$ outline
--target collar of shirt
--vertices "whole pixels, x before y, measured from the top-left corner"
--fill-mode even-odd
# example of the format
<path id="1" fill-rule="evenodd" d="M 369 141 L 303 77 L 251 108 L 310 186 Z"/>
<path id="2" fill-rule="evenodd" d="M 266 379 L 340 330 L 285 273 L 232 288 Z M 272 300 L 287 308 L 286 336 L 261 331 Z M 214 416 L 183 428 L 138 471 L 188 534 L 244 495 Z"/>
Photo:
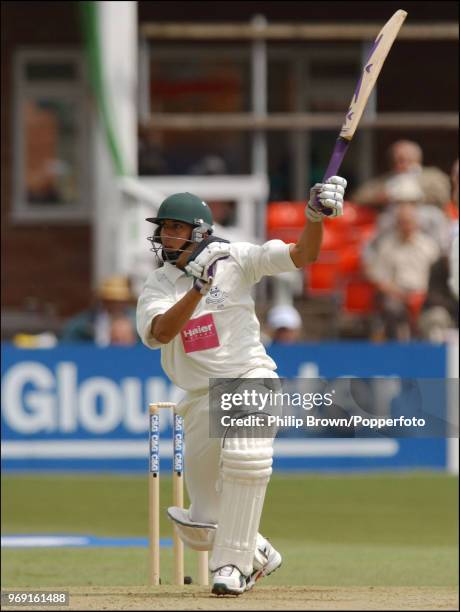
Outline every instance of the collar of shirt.
<path id="1" fill-rule="evenodd" d="M 175 283 L 180 276 L 185 276 L 185 272 L 184 271 L 179 269 L 175 266 L 169 263 L 170 262 L 165 262 L 163 269 L 164 273 L 171 282 Z"/>

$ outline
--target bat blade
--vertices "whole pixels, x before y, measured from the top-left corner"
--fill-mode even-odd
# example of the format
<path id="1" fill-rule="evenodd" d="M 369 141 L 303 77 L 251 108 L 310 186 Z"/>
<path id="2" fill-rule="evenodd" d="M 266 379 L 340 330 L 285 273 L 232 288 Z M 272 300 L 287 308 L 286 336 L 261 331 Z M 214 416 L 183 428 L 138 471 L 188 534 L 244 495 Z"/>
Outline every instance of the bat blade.
<path id="1" fill-rule="evenodd" d="M 340 132 L 340 137 L 351 141 L 365 108 L 367 102 L 389 52 L 407 15 L 407 11 L 398 10 L 383 27 L 376 38 L 361 74 Z"/>
<path id="2" fill-rule="evenodd" d="M 359 123 L 370 95 L 380 73 L 386 58 L 392 46 L 407 15 L 405 10 L 397 10 L 377 35 L 368 58 L 363 68 L 338 138 L 323 178 L 323 182 L 338 172 L 346 152 Z M 332 211 L 324 208 L 317 199 L 314 206 L 327 217 Z"/>

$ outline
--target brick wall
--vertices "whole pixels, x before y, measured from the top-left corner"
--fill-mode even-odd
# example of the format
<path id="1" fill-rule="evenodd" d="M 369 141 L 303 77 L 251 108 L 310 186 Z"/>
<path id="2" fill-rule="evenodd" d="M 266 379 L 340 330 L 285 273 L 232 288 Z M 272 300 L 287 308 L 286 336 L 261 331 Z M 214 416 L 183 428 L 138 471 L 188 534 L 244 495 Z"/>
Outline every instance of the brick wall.
<path id="1" fill-rule="evenodd" d="M 59 317 L 66 317 L 86 307 L 91 299 L 91 228 L 89 224 L 56 225 L 43 223 L 25 224 L 11 223 L 11 211 L 13 160 L 12 106 L 13 84 L 12 64 L 15 49 L 20 46 L 34 46 L 44 48 L 55 46 L 74 49 L 81 45 L 76 2 L 6 2 L 1 5 L 2 21 L 1 81 L 3 95 L 1 109 L 1 168 L 2 172 L 1 215 L 2 288 L 1 295 L 2 309 L 21 310 L 33 304 L 40 311 L 54 309 Z"/>

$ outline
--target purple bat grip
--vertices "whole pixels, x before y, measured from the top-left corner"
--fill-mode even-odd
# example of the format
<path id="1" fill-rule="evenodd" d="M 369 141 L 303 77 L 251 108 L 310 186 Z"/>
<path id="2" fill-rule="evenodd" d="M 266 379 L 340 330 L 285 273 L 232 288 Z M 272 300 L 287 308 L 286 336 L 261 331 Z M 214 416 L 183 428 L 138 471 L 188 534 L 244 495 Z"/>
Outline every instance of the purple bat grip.
<path id="1" fill-rule="evenodd" d="M 336 175 L 340 167 L 350 142 L 349 140 L 348 140 L 341 137 L 337 138 L 336 143 L 327 168 L 323 177 L 323 183 L 332 176 Z M 330 215 L 332 211 L 322 206 L 316 197 L 315 203 L 315 207 L 320 212 L 327 216 Z"/>
<path id="2" fill-rule="evenodd" d="M 332 176 L 336 175 L 340 167 L 350 142 L 349 140 L 339 137 L 337 140 L 327 168 L 323 177 L 323 182 Z"/>
<path id="3" fill-rule="evenodd" d="M 214 263 L 210 265 L 207 271 L 208 277 L 209 278 L 214 278 L 216 265 L 216 262 L 214 262 Z"/>
<path id="4" fill-rule="evenodd" d="M 207 271 L 208 277 L 211 278 L 211 277 L 214 278 L 217 261 L 218 261 L 229 258 L 227 257 L 229 256 L 223 256 L 213 262 L 209 267 Z"/>

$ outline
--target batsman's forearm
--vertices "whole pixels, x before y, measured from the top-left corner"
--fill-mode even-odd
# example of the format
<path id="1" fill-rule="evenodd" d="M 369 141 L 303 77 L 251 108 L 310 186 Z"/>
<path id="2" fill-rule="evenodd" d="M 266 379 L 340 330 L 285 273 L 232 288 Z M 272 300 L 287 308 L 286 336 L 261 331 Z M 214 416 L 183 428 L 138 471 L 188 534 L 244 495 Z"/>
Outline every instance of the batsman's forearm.
<path id="1" fill-rule="evenodd" d="M 154 318 L 151 325 L 151 331 L 154 338 L 164 344 L 169 343 L 181 330 L 190 319 L 202 297 L 200 293 L 194 289 L 191 289 L 177 303 L 164 313 Z"/>
<path id="2" fill-rule="evenodd" d="M 321 221 L 319 222 L 308 222 L 304 228 L 300 237 L 296 244 L 291 244 L 290 249 L 291 258 L 296 266 L 296 267 L 300 268 L 317 260 L 320 250 L 322 241 L 323 229 L 323 225 Z"/>

